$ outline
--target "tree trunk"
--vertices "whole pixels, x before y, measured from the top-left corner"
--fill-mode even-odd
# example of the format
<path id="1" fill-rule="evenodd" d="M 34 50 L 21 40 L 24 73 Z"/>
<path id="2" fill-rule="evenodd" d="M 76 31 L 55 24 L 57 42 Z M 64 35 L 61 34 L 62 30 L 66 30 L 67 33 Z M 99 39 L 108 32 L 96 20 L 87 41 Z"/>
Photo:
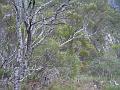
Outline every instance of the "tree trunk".
<path id="1" fill-rule="evenodd" d="M 22 22 L 22 0 L 17 0 L 15 1 L 16 9 L 16 29 L 17 35 L 18 45 L 17 49 L 18 47 L 17 55 L 16 64 L 15 62 L 14 69 L 14 90 L 21 90 L 20 83 L 22 68 L 21 68 L 23 61 L 23 42 L 22 35 L 21 26 L 20 26 Z"/>

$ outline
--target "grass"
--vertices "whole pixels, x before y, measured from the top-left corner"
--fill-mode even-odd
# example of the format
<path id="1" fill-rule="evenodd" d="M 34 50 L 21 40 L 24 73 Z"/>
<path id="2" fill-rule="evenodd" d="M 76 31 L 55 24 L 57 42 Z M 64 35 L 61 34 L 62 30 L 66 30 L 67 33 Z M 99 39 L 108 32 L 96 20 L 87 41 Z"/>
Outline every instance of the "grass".
<path id="1" fill-rule="evenodd" d="M 110 86 L 106 86 L 104 90 L 120 90 L 120 86 L 118 86 L 108 85 Z"/>

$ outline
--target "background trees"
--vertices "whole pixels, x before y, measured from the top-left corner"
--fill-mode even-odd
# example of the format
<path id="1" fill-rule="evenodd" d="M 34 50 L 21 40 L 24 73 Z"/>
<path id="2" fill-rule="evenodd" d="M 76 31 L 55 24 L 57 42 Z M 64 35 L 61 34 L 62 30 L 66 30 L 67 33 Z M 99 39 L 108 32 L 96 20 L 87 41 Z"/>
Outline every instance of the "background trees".
<path id="1" fill-rule="evenodd" d="M 16 90 L 20 90 L 20 88 L 26 88 L 28 84 L 29 84 L 35 88 L 39 86 L 44 89 L 53 89 L 57 90 L 61 87 L 60 83 L 69 84 L 66 88 L 70 89 L 75 90 L 79 87 L 75 84 L 81 85 L 80 79 L 84 83 L 89 86 L 90 82 L 98 86 L 96 87 L 102 89 L 101 81 L 108 85 L 103 86 L 107 90 L 108 86 L 114 83 L 119 83 L 119 61 L 120 55 L 119 48 L 120 50 L 119 39 L 119 21 L 120 14 L 118 9 L 114 9 L 109 5 L 113 5 L 110 0 L 49 0 L 20 0 L 12 1 L 8 0 L 4 1 L 1 0 L 0 3 L 0 19 L 1 17 L 0 26 L 1 24 L 0 33 L 0 42 L 1 40 L 0 49 L 0 57 L 1 62 L 0 75 L 2 82 L 4 81 L 4 85 L 12 86 Z M 86 76 L 89 80 L 83 80 Z M 82 90 L 85 88 L 80 86 Z M 111 83 L 106 82 L 111 80 Z M 12 82 L 12 85 L 9 83 Z M 98 82 L 99 84 L 95 83 Z M 25 85 L 24 87 L 23 82 Z"/>

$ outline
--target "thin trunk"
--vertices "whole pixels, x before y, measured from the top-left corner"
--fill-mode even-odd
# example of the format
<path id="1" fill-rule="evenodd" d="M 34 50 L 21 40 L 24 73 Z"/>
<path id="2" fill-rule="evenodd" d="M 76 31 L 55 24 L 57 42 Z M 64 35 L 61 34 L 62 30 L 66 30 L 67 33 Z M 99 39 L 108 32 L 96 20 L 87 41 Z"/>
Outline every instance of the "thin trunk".
<path id="1" fill-rule="evenodd" d="M 22 13 L 22 0 L 17 0 L 15 1 L 16 7 L 16 28 L 18 43 L 18 47 L 17 58 L 14 68 L 14 90 L 21 90 L 20 84 L 21 74 L 22 68 L 21 68 L 23 60 L 23 43 L 22 34 L 21 27 Z"/>

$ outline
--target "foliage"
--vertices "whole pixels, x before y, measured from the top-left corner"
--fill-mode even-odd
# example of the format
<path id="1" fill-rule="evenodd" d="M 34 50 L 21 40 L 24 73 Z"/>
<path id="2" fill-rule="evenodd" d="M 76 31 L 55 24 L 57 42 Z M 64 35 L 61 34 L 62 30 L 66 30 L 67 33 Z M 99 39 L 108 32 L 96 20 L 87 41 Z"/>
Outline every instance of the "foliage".
<path id="1" fill-rule="evenodd" d="M 73 83 L 71 83 L 72 79 L 74 82 L 76 78 L 82 74 L 87 75 L 87 80 L 84 82 L 91 82 L 88 77 L 92 75 L 95 79 L 99 77 L 103 78 L 107 78 L 106 81 L 108 81 L 111 79 L 118 79 L 120 75 L 120 43 L 119 45 L 120 39 L 120 12 L 110 7 L 107 0 L 51 0 L 53 1 L 47 0 L 36 0 L 35 7 L 34 9 L 29 10 L 30 8 L 26 9 L 22 6 L 21 9 L 24 8 L 22 12 L 25 10 L 26 12 L 18 16 L 22 18 L 18 24 L 17 23 L 16 19 L 18 19 L 16 12 L 18 10 L 14 10 L 13 6 L 8 3 L 4 2 L 4 0 L 0 0 L 0 20 L 1 18 L 0 24 L 1 28 L 0 29 L 0 59 L 2 63 L 6 59 L 9 61 L 5 63 L 9 66 L 4 69 L 0 68 L 0 77 L 2 79 L 3 73 L 7 73 L 9 77 L 13 76 L 15 67 L 12 67 L 17 65 L 16 60 L 18 60 L 17 56 L 21 56 L 23 60 L 20 63 L 20 69 L 24 68 L 27 72 L 29 74 L 33 71 L 32 75 L 26 76 L 28 81 L 31 80 L 39 80 L 45 71 L 55 67 L 60 71 L 60 78 L 70 80 L 69 84 L 64 86 L 57 82 L 52 84 L 54 86 L 48 86 L 49 90 L 77 90 Z M 114 86 L 108 85 L 104 90 L 113 90 L 119 88 Z M 31 42 L 28 42 L 28 38 L 31 31 Z M 16 45 L 19 41 L 24 44 L 19 47 L 19 44 Z M 34 69 L 39 69 L 40 66 L 44 68 L 37 71 L 34 71 Z M 26 49 L 30 43 L 30 51 Z M 28 32 L 28 26 L 33 27 Z M 25 69 L 24 67 L 24 63 L 27 63 Z M 85 77 L 80 77 L 82 81 Z M 22 36 L 17 37 L 18 33 Z M 22 48 L 20 54 L 17 54 L 20 52 L 20 48 Z M 17 26 L 20 31 L 17 31 Z M 38 6 L 40 9 L 38 12 Z M 18 40 L 20 37 L 21 41 Z M 11 71 L 9 72 L 8 67 Z M 28 69 L 32 68 L 31 71 Z M 16 25 L 21 24 L 18 26 Z"/>
<path id="2" fill-rule="evenodd" d="M 1 67 L 0 69 L 0 79 L 1 79 L 4 73 L 4 71 Z"/>
<path id="3" fill-rule="evenodd" d="M 117 86 L 109 85 L 107 86 L 106 86 L 104 90 L 119 90 L 120 88 L 120 86 Z"/>
<path id="4" fill-rule="evenodd" d="M 58 83 L 53 84 L 53 86 L 49 87 L 49 89 L 47 90 L 75 90 L 77 88 L 71 83 L 64 83 L 64 85 L 61 85 L 63 84 L 56 82 Z"/>
<path id="5" fill-rule="evenodd" d="M 71 34 L 72 35 L 74 32 L 73 28 L 69 25 L 63 25 L 61 26 L 62 25 L 58 26 L 57 32 L 59 37 L 60 36 L 61 36 L 65 38 L 69 38 Z"/>

